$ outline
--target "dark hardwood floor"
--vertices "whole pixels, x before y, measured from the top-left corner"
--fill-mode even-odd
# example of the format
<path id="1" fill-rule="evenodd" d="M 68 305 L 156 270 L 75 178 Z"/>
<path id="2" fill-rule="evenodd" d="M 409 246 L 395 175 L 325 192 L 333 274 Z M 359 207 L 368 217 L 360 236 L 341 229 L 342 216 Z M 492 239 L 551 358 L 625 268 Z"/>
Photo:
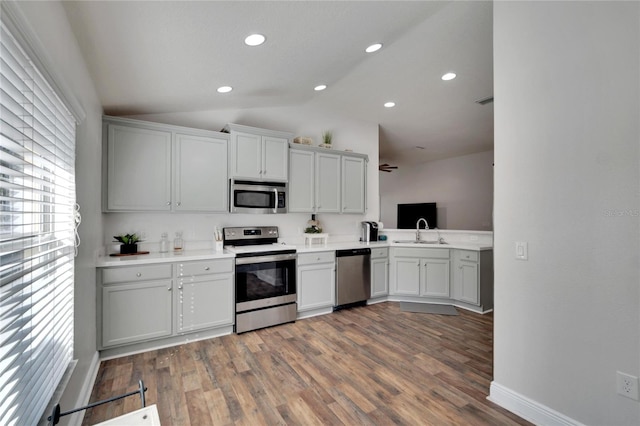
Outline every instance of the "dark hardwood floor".
<path id="1" fill-rule="evenodd" d="M 135 390 L 141 378 L 149 389 L 146 393 L 147 405 L 156 404 L 162 425 L 361 425 L 405 424 L 410 425 L 524 425 L 529 423 L 486 400 L 492 375 L 492 314 L 480 315 L 458 309 L 459 316 L 450 316 L 402 312 L 398 303 L 388 302 L 338 312 L 239 335 L 232 335 L 105 361 L 101 364 L 91 402 Z M 90 425 L 140 408 L 140 397 L 133 396 L 86 411 L 83 425 Z"/>

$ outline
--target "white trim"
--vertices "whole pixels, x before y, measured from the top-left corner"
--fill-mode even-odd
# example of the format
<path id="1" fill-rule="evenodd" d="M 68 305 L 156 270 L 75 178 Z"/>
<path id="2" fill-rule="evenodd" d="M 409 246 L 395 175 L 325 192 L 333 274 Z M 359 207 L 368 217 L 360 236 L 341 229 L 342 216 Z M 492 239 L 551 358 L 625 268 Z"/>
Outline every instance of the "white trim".
<path id="1" fill-rule="evenodd" d="M 77 407 L 82 407 L 88 405 L 90 400 L 91 394 L 99 371 L 100 363 L 99 353 L 96 351 L 93 356 L 85 379 L 74 407 L 61 407 L 61 411 L 68 411 Z M 67 425 L 71 426 L 79 426 L 82 424 L 86 410 L 81 411 L 70 415 Z"/>
<path id="2" fill-rule="evenodd" d="M 552 409 L 522 395 L 493 381 L 490 387 L 490 393 L 487 399 L 494 403 L 535 424 L 550 426 L 560 425 L 565 426 L 584 426 L 583 424 Z"/>
<path id="3" fill-rule="evenodd" d="M 36 33 L 20 8 L 18 1 L 10 0 L 4 0 L 0 2 L 0 15 L 3 21 L 37 68 L 66 106 L 73 115 L 77 124 L 81 123 L 86 118 L 86 114 L 82 106 L 67 84 L 64 78 L 59 72 L 55 72 L 56 68 L 51 58 L 49 53 L 40 40 Z"/>

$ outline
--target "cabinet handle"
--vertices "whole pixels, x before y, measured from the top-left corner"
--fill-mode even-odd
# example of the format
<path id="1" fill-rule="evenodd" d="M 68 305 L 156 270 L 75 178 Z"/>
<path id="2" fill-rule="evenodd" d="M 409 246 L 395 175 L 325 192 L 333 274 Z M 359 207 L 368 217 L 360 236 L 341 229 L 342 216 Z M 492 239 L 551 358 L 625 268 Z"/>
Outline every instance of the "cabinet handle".
<path id="1" fill-rule="evenodd" d="M 136 275 L 137 277 L 141 277 L 142 275 L 139 271 Z"/>
<path id="2" fill-rule="evenodd" d="M 178 207 L 181 206 L 181 202 L 177 202 L 177 205 Z"/>
<path id="3" fill-rule="evenodd" d="M 209 271 L 210 269 L 209 265 L 208 267 L 207 265 L 204 269 L 206 270 L 204 271 Z"/>
<path id="4" fill-rule="evenodd" d="M 171 205 L 171 201 L 167 201 L 166 205 L 169 206 Z"/>

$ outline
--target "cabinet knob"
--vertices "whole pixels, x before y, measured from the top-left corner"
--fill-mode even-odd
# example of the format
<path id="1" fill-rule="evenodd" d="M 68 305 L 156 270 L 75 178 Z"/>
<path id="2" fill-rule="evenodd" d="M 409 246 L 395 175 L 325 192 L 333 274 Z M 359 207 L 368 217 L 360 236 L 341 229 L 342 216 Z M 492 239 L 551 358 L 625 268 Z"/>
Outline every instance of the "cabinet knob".
<path id="1" fill-rule="evenodd" d="M 210 269 L 209 265 L 208 267 L 207 265 L 204 269 L 207 271 L 211 270 Z"/>
<path id="2" fill-rule="evenodd" d="M 181 206 L 181 202 L 177 202 L 177 205 L 178 207 Z"/>
<path id="3" fill-rule="evenodd" d="M 172 288 L 170 287 L 167 288 L 168 291 L 172 291 Z"/>
<path id="4" fill-rule="evenodd" d="M 171 205 L 171 201 L 167 201 L 166 205 L 169 206 Z"/>
<path id="5" fill-rule="evenodd" d="M 142 275 L 139 271 L 136 275 L 137 277 L 141 277 Z"/>
<path id="6" fill-rule="evenodd" d="M 180 290 L 184 289 L 183 288 L 181 284 L 178 288 Z"/>

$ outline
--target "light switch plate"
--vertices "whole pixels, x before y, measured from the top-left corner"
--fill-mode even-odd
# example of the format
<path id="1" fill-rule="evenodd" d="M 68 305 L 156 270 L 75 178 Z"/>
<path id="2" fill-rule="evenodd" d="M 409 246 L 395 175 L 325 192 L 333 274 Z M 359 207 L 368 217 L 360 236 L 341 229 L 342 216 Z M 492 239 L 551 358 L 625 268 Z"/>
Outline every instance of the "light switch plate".
<path id="1" fill-rule="evenodd" d="M 526 242 L 516 242 L 515 245 L 516 250 L 515 251 L 515 255 L 516 259 L 521 260 L 528 260 L 528 243 Z"/>

